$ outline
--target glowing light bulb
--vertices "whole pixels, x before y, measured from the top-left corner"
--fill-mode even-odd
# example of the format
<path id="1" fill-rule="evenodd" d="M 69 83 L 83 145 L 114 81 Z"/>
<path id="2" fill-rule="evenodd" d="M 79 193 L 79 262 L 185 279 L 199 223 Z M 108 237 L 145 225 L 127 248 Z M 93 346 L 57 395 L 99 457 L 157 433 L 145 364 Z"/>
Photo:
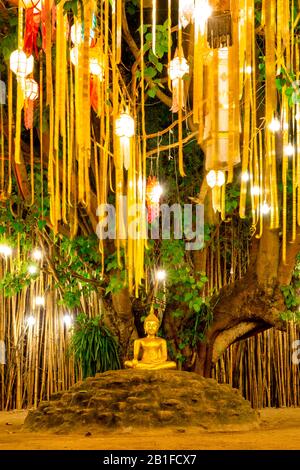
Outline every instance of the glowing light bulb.
<path id="1" fill-rule="evenodd" d="M 68 314 L 65 314 L 63 318 L 63 321 L 67 328 L 71 327 L 71 326 L 73 322 L 72 316 Z"/>
<path id="2" fill-rule="evenodd" d="M 155 276 L 158 282 L 159 281 L 164 281 L 166 278 L 166 274 L 165 270 L 159 270 L 155 272 L 157 273 L 156 274 Z"/>
<path id="3" fill-rule="evenodd" d="M 254 196 L 259 196 L 260 194 L 260 187 L 258 186 L 253 186 L 251 189 L 251 194 Z"/>
<path id="4" fill-rule="evenodd" d="M 290 143 L 284 147 L 284 154 L 289 157 L 294 155 L 294 150 L 295 152 L 294 146 Z"/>
<path id="5" fill-rule="evenodd" d="M 262 204 L 261 209 L 261 213 L 264 215 L 270 214 L 269 213 L 271 209 L 271 208 L 267 202 L 266 201 Z"/>
<path id="6" fill-rule="evenodd" d="M 127 112 L 122 112 L 116 120 L 115 125 L 115 132 L 117 136 L 122 137 L 129 137 L 127 138 L 133 137 L 133 136 L 135 132 L 135 122 L 131 115 Z"/>
<path id="7" fill-rule="evenodd" d="M 11 256 L 12 254 L 12 248 L 8 245 L 4 244 L 0 244 L 0 254 L 1 254 L 6 257 Z"/>
<path id="8" fill-rule="evenodd" d="M 250 178 L 250 176 L 248 172 L 249 171 L 246 171 L 242 173 L 241 178 L 243 182 L 248 182 Z"/>
<path id="9" fill-rule="evenodd" d="M 216 185 L 220 187 L 224 185 L 225 183 L 225 174 L 224 172 L 219 170 L 217 173 L 217 178 Z"/>
<path id="10" fill-rule="evenodd" d="M 35 299 L 35 306 L 44 306 L 45 304 L 45 298 L 42 296 L 36 296 Z"/>
<path id="11" fill-rule="evenodd" d="M 275 133 L 279 131 L 280 131 L 281 127 L 280 121 L 276 118 L 273 118 L 268 127 L 271 132 Z"/>
<path id="12" fill-rule="evenodd" d="M 252 68 L 249 64 L 247 67 L 246 65 L 245 72 L 247 74 L 251 74 L 252 72 Z"/>
<path id="13" fill-rule="evenodd" d="M 28 327 L 34 326 L 36 322 L 36 320 L 34 316 L 32 315 L 31 315 L 27 317 L 26 322 Z"/>
<path id="14" fill-rule="evenodd" d="M 211 188 L 214 188 L 216 186 L 217 180 L 217 175 L 215 171 L 214 170 L 210 170 L 206 177 L 208 186 Z"/>
<path id="15" fill-rule="evenodd" d="M 43 256 L 42 250 L 38 248 L 35 248 L 32 253 L 32 257 L 36 260 L 38 260 L 36 261 L 42 260 Z"/>
<path id="16" fill-rule="evenodd" d="M 28 266 L 28 273 L 32 275 L 37 274 L 38 270 L 37 266 L 32 264 Z"/>
<path id="17" fill-rule="evenodd" d="M 170 78 L 171 81 L 183 78 L 183 76 L 189 73 L 189 65 L 184 57 L 181 57 L 181 58 L 177 56 L 172 60 L 171 61 L 168 68 L 168 71 Z"/>
<path id="18" fill-rule="evenodd" d="M 152 201 L 152 202 L 156 202 L 158 203 L 163 192 L 163 190 L 160 184 L 158 183 L 157 185 L 153 186 L 150 197 Z"/>

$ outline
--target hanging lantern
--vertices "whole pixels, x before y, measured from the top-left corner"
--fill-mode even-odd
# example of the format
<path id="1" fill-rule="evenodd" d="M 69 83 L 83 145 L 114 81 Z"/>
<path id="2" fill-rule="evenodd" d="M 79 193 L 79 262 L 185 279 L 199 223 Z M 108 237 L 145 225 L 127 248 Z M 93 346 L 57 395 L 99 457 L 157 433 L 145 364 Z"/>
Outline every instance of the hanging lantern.
<path id="1" fill-rule="evenodd" d="M 102 81 L 104 76 L 104 72 L 103 61 L 102 61 L 97 47 L 90 49 L 90 57 L 89 61 L 90 73 L 98 77 L 100 81 Z"/>
<path id="2" fill-rule="evenodd" d="M 149 176 L 147 181 L 146 192 L 146 200 L 148 215 L 148 222 L 151 223 L 159 216 L 159 206 L 160 198 L 163 192 L 162 188 L 159 182 L 155 176 Z"/>
<path id="3" fill-rule="evenodd" d="M 211 3 L 212 3 L 213 11 L 211 15 L 207 21 L 207 38 L 210 48 L 217 48 L 228 47 L 232 45 L 232 20 L 230 8 L 230 0 L 212 0 Z"/>
<path id="4" fill-rule="evenodd" d="M 130 165 L 131 145 L 131 139 L 135 133 L 135 124 L 134 120 L 129 113 L 127 108 L 126 111 L 120 114 L 116 120 L 115 125 L 115 133 L 120 139 L 120 153 L 121 165 L 124 164 L 124 167 L 127 171 Z"/>
<path id="5" fill-rule="evenodd" d="M 179 57 L 176 49 L 175 57 L 170 63 L 168 69 L 169 76 L 172 83 L 172 106 L 171 110 L 173 113 L 178 112 L 179 108 L 184 109 L 185 105 L 184 89 L 183 82 L 183 77 L 189 73 L 189 66 L 183 54 Z"/>
<path id="6" fill-rule="evenodd" d="M 42 1 L 43 0 L 22 0 L 22 4 L 25 9 L 29 9 L 33 8 L 34 9 L 34 13 L 38 13 L 41 12 L 43 6 Z"/>
<path id="7" fill-rule="evenodd" d="M 31 54 L 28 58 L 26 55 L 22 50 L 16 50 L 10 54 L 10 68 L 17 76 L 19 78 L 23 79 L 33 71 L 34 61 L 33 57 Z"/>
<path id="8" fill-rule="evenodd" d="M 33 101 L 37 99 L 38 97 L 39 91 L 37 82 L 33 79 L 30 78 L 25 80 L 25 85 L 24 90 L 25 98 Z"/>
<path id="9" fill-rule="evenodd" d="M 179 16 L 182 27 L 185 28 L 189 23 L 193 22 L 194 10 L 195 6 L 194 4 L 194 0 L 180 0 L 179 7 Z"/>

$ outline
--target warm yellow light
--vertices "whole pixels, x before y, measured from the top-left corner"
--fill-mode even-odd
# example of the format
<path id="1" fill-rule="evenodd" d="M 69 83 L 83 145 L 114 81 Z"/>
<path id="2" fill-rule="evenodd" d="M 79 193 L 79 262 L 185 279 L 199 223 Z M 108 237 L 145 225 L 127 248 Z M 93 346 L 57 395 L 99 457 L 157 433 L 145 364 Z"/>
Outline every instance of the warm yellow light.
<path id="1" fill-rule="evenodd" d="M 180 0 L 179 6 L 180 8 L 180 20 L 183 28 L 185 28 L 193 19 L 195 7 L 194 2 L 194 0 Z"/>
<path id="2" fill-rule="evenodd" d="M 45 297 L 41 296 L 36 296 L 35 299 L 35 306 L 44 306 L 45 304 Z"/>
<path id="3" fill-rule="evenodd" d="M 251 74 L 252 72 L 252 68 L 249 64 L 247 67 L 246 65 L 245 72 L 247 74 Z"/>
<path id="4" fill-rule="evenodd" d="M 218 186 L 220 187 L 224 185 L 225 183 L 225 174 L 223 171 L 219 170 L 216 172 L 215 170 L 211 170 L 207 175 L 206 177 L 208 186 L 211 188 L 215 188 L 213 187 Z"/>
<path id="5" fill-rule="evenodd" d="M 258 186 L 253 186 L 251 189 L 251 194 L 254 196 L 259 196 L 260 194 L 260 187 Z"/>
<path id="6" fill-rule="evenodd" d="M 133 137 L 133 136 L 135 132 L 135 124 L 134 120 L 130 114 L 126 112 L 122 112 L 116 120 L 115 125 L 115 132 L 117 136 L 122 137 L 129 137 L 127 138 Z"/>
<path id="7" fill-rule="evenodd" d="M 267 202 L 266 201 L 262 204 L 261 209 L 261 213 L 264 215 L 268 215 L 271 209 L 271 208 Z"/>
<path id="8" fill-rule="evenodd" d="M 219 170 L 217 173 L 217 176 L 216 185 L 220 187 L 224 185 L 225 183 L 225 174 L 224 172 Z"/>
<path id="9" fill-rule="evenodd" d="M 155 276 L 157 280 L 158 281 L 164 281 L 166 278 L 166 271 L 164 270 L 159 270 L 157 271 L 156 272 Z"/>
<path id="10" fill-rule="evenodd" d="M 160 199 L 161 195 L 162 197 L 163 190 L 160 184 L 158 183 L 152 187 L 152 188 L 149 194 L 149 198 L 152 203 L 159 203 Z"/>
<path id="11" fill-rule="evenodd" d="M 168 71 L 171 81 L 178 79 L 183 78 L 183 76 L 189 73 L 189 66 L 186 59 L 183 57 L 179 58 L 178 56 L 171 60 L 171 61 L 168 68 Z"/>
<path id="12" fill-rule="evenodd" d="M 34 316 L 32 315 L 31 315 L 27 317 L 26 322 L 28 327 L 34 326 L 36 322 L 36 320 Z"/>
<path id="13" fill-rule="evenodd" d="M 216 186 L 217 176 L 216 172 L 213 170 L 211 170 L 206 176 L 207 183 L 210 188 L 214 188 Z"/>
<path id="14" fill-rule="evenodd" d="M 294 146 L 290 143 L 284 147 L 284 154 L 289 157 L 293 156 L 295 151 Z"/>
<path id="15" fill-rule="evenodd" d="M 72 316 L 68 314 L 65 314 L 63 318 L 63 321 L 67 328 L 71 327 L 71 326 L 73 322 Z"/>
<path id="16" fill-rule="evenodd" d="M 248 182 L 250 178 L 250 176 L 248 172 L 249 171 L 244 171 L 246 172 L 243 172 L 241 176 L 241 180 L 244 182 Z"/>
<path id="17" fill-rule="evenodd" d="M 38 270 L 37 266 L 32 264 L 28 266 L 28 273 L 32 275 L 37 274 Z"/>
<path id="18" fill-rule="evenodd" d="M 33 71 L 34 61 L 33 57 L 31 54 L 28 58 L 26 55 L 22 50 L 16 50 L 10 54 L 10 68 L 17 76 L 19 78 L 23 79 Z"/>
<path id="19" fill-rule="evenodd" d="M 6 257 L 11 256 L 12 254 L 12 249 L 9 245 L 2 243 L 0 245 L 0 254 Z"/>
<path id="20" fill-rule="evenodd" d="M 32 253 L 32 257 L 36 260 L 38 261 L 42 260 L 43 256 L 42 250 L 38 248 L 35 248 Z"/>
<path id="21" fill-rule="evenodd" d="M 24 90 L 25 98 L 32 100 L 32 101 L 37 99 L 38 98 L 39 90 L 37 82 L 33 79 L 30 78 L 25 80 Z"/>
<path id="22" fill-rule="evenodd" d="M 281 126 L 280 122 L 277 118 L 273 118 L 268 127 L 269 127 L 269 130 L 274 133 L 279 132 L 281 128 Z"/>
<path id="23" fill-rule="evenodd" d="M 70 57 L 71 63 L 75 66 L 79 65 L 78 64 L 78 49 L 76 46 L 74 47 L 70 50 Z"/>
<path id="24" fill-rule="evenodd" d="M 90 69 L 90 73 L 93 75 L 97 76 L 102 80 L 104 75 L 104 71 L 103 67 L 100 63 L 99 59 L 95 57 L 91 57 L 89 61 Z"/>

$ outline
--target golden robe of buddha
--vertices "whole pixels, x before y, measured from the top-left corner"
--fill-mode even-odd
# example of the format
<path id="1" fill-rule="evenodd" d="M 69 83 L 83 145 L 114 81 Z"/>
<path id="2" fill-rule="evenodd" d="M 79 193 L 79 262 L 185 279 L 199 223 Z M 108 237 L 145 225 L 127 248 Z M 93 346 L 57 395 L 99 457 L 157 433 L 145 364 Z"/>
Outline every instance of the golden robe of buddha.
<path id="1" fill-rule="evenodd" d="M 159 319 L 151 312 L 146 318 L 144 322 L 144 327 L 147 337 L 135 340 L 134 343 L 134 357 L 132 361 L 125 361 L 125 368 L 148 369 L 154 370 L 163 369 L 176 369 L 176 363 L 172 361 L 167 361 L 167 347 L 166 340 L 157 336 L 156 337 L 159 327 Z M 141 359 L 139 360 L 140 353 L 142 353 Z"/>

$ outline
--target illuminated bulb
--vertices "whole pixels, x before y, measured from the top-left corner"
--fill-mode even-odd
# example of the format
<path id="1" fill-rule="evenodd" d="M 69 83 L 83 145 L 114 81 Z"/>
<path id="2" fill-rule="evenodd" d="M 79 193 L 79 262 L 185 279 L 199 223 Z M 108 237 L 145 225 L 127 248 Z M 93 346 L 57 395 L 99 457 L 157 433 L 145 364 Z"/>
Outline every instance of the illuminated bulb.
<path id="1" fill-rule="evenodd" d="M 284 154 L 289 157 L 294 155 L 294 146 L 290 143 L 284 147 Z"/>
<path id="2" fill-rule="evenodd" d="M 280 132 L 281 126 L 280 122 L 277 118 L 273 118 L 269 125 L 269 130 L 274 133 L 278 132 L 279 130 Z"/>
<path id="3" fill-rule="evenodd" d="M 247 67 L 246 65 L 245 72 L 247 74 L 251 74 L 252 72 L 252 68 L 249 64 Z"/>
<path id="4" fill-rule="evenodd" d="M 91 57 L 89 61 L 90 73 L 93 75 L 97 76 L 101 79 L 102 79 L 104 75 L 104 71 L 102 66 L 100 64 L 98 59 L 94 57 Z"/>
<path id="5" fill-rule="evenodd" d="M 12 255 L 12 248 L 9 246 L 5 244 L 0 244 L 0 254 L 1 254 L 6 257 Z"/>
<path id="6" fill-rule="evenodd" d="M 159 183 L 154 186 L 153 187 L 149 196 L 149 197 L 153 203 L 159 203 L 160 198 L 163 192 L 163 190 L 160 184 Z"/>
<path id="7" fill-rule="evenodd" d="M 271 209 L 269 205 L 268 205 L 266 201 L 262 204 L 261 209 L 261 213 L 264 215 L 270 214 L 269 213 Z"/>
<path id="8" fill-rule="evenodd" d="M 250 178 L 248 171 L 244 172 L 243 171 L 241 178 L 243 182 L 248 182 Z"/>
<path id="9" fill-rule="evenodd" d="M 251 194 L 254 196 L 259 196 L 260 194 L 260 187 L 258 186 L 253 186 L 251 189 Z"/>
<path id="10" fill-rule="evenodd" d="M 127 138 L 133 137 L 133 136 L 135 132 L 135 123 L 133 118 L 126 112 L 122 112 L 116 120 L 115 125 L 115 132 L 117 136 L 122 137 L 129 137 Z"/>
<path id="11" fill-rule="evenodd" d="M 180 17 L 181 23 L 184 29 L 191 21 L 192 21 L 194 13 L 194 8 L 195 8 L 194 4 L 194 0 L 181 0 L 180 5 Z"/>
<path id="12" fill-rule="evenodd" d="M 164 281 L 166 278 L 166 272 L 163 270 L 158 270 L 156 273 L 156 277 L 157 281 Z"/>
<path id="13" fill-rule="evenodd" d="M 29 99 L 33 101 L 37 99 L 38 98 L 39 90 L 37 82 L 33 79 L 29 78 L 30 79 L 25 79 L 24 90 L 25 98 Z"/>
<path id="14" fill-rule="evenodd" d="M 63 318 L 64 324 L 67 325 L 65 326 L 69 328 L 72 324 L 72 319 L 71 315 L 67 314 L 65 314 Z"/>
<path id="15" fill-rule="evenodd" d="M 189 73 L 189 66 L 185 58 L 183 57 L 179 58 L 178 56 L 171 60 L 171 61 L 168 68 L 168 71 L 170 78 L 171 81 L 183 78 L 183 76 Z"/>
<path id="16" fill-rule="evenodd" d="M 213 170 L 211 170 L 207 175 L 206 177 L 208 186 L 211 188 L 214 188 L 216 185 L 217 179 L 217 175 L 215 171 Z"/>
<path id="17" fill-rule="evenodd" d="M 297 112 L 295 116 L 295 118 L 298 122 L 300 119 L 300 112 Z"/>
<path id="18" fill-rule="evenodd" d="M 33 315 L 29 315 L 31 316 L 27 317 L 27 321 L 26 319 L 27 325 L 28 327 L 33 326 L 35 325 L 36 321 L 35 317 Z"/>
<path id="19" fill-rule="evenodd" d="M 38 270 L 37 266 L 33 265 L 29 265 L 28 268 L 28 273 L 32 275 L 36 274 L 38 271 Z"/>
<path id="20" fill-rule="evenodd" d="M 288 123 L 286 121 L 283 126 L 283 129 L 286 131 L 288 131 L 289 127 Z"/>
<path id="21" fill-rule="evenodd" d="M 32 253 L 32 257 L 36 260 L 38 260 L 36 261 L 42 260 L 43 256 L 42 250 L 38 248 L 35 248 Z"/>
<path id="22" fill-rule="evenodd" d="M 16 50 L 10 54 L 10 68 L 17 76 L 19 78 L 23 79 L 33 71 L 34 59 L 32 55 L 31 54 L 28 58 L 26 55 L 22 50 Z"/>
<path id="23" fill-rule="evenodd" d="M 222 186 L 225 184 L 225 173 L 222 171 L 218 171 L 217 174 L 217 180 L 216 182 L 217 186 L 221 187 Z"/>
<path id="24" fill-rule="evenodd" d="M 45 298 L 42 296 L 36 296 L 35 299 L 35 305 L 38 306 L 44 306 L 45 304 Z"/>

